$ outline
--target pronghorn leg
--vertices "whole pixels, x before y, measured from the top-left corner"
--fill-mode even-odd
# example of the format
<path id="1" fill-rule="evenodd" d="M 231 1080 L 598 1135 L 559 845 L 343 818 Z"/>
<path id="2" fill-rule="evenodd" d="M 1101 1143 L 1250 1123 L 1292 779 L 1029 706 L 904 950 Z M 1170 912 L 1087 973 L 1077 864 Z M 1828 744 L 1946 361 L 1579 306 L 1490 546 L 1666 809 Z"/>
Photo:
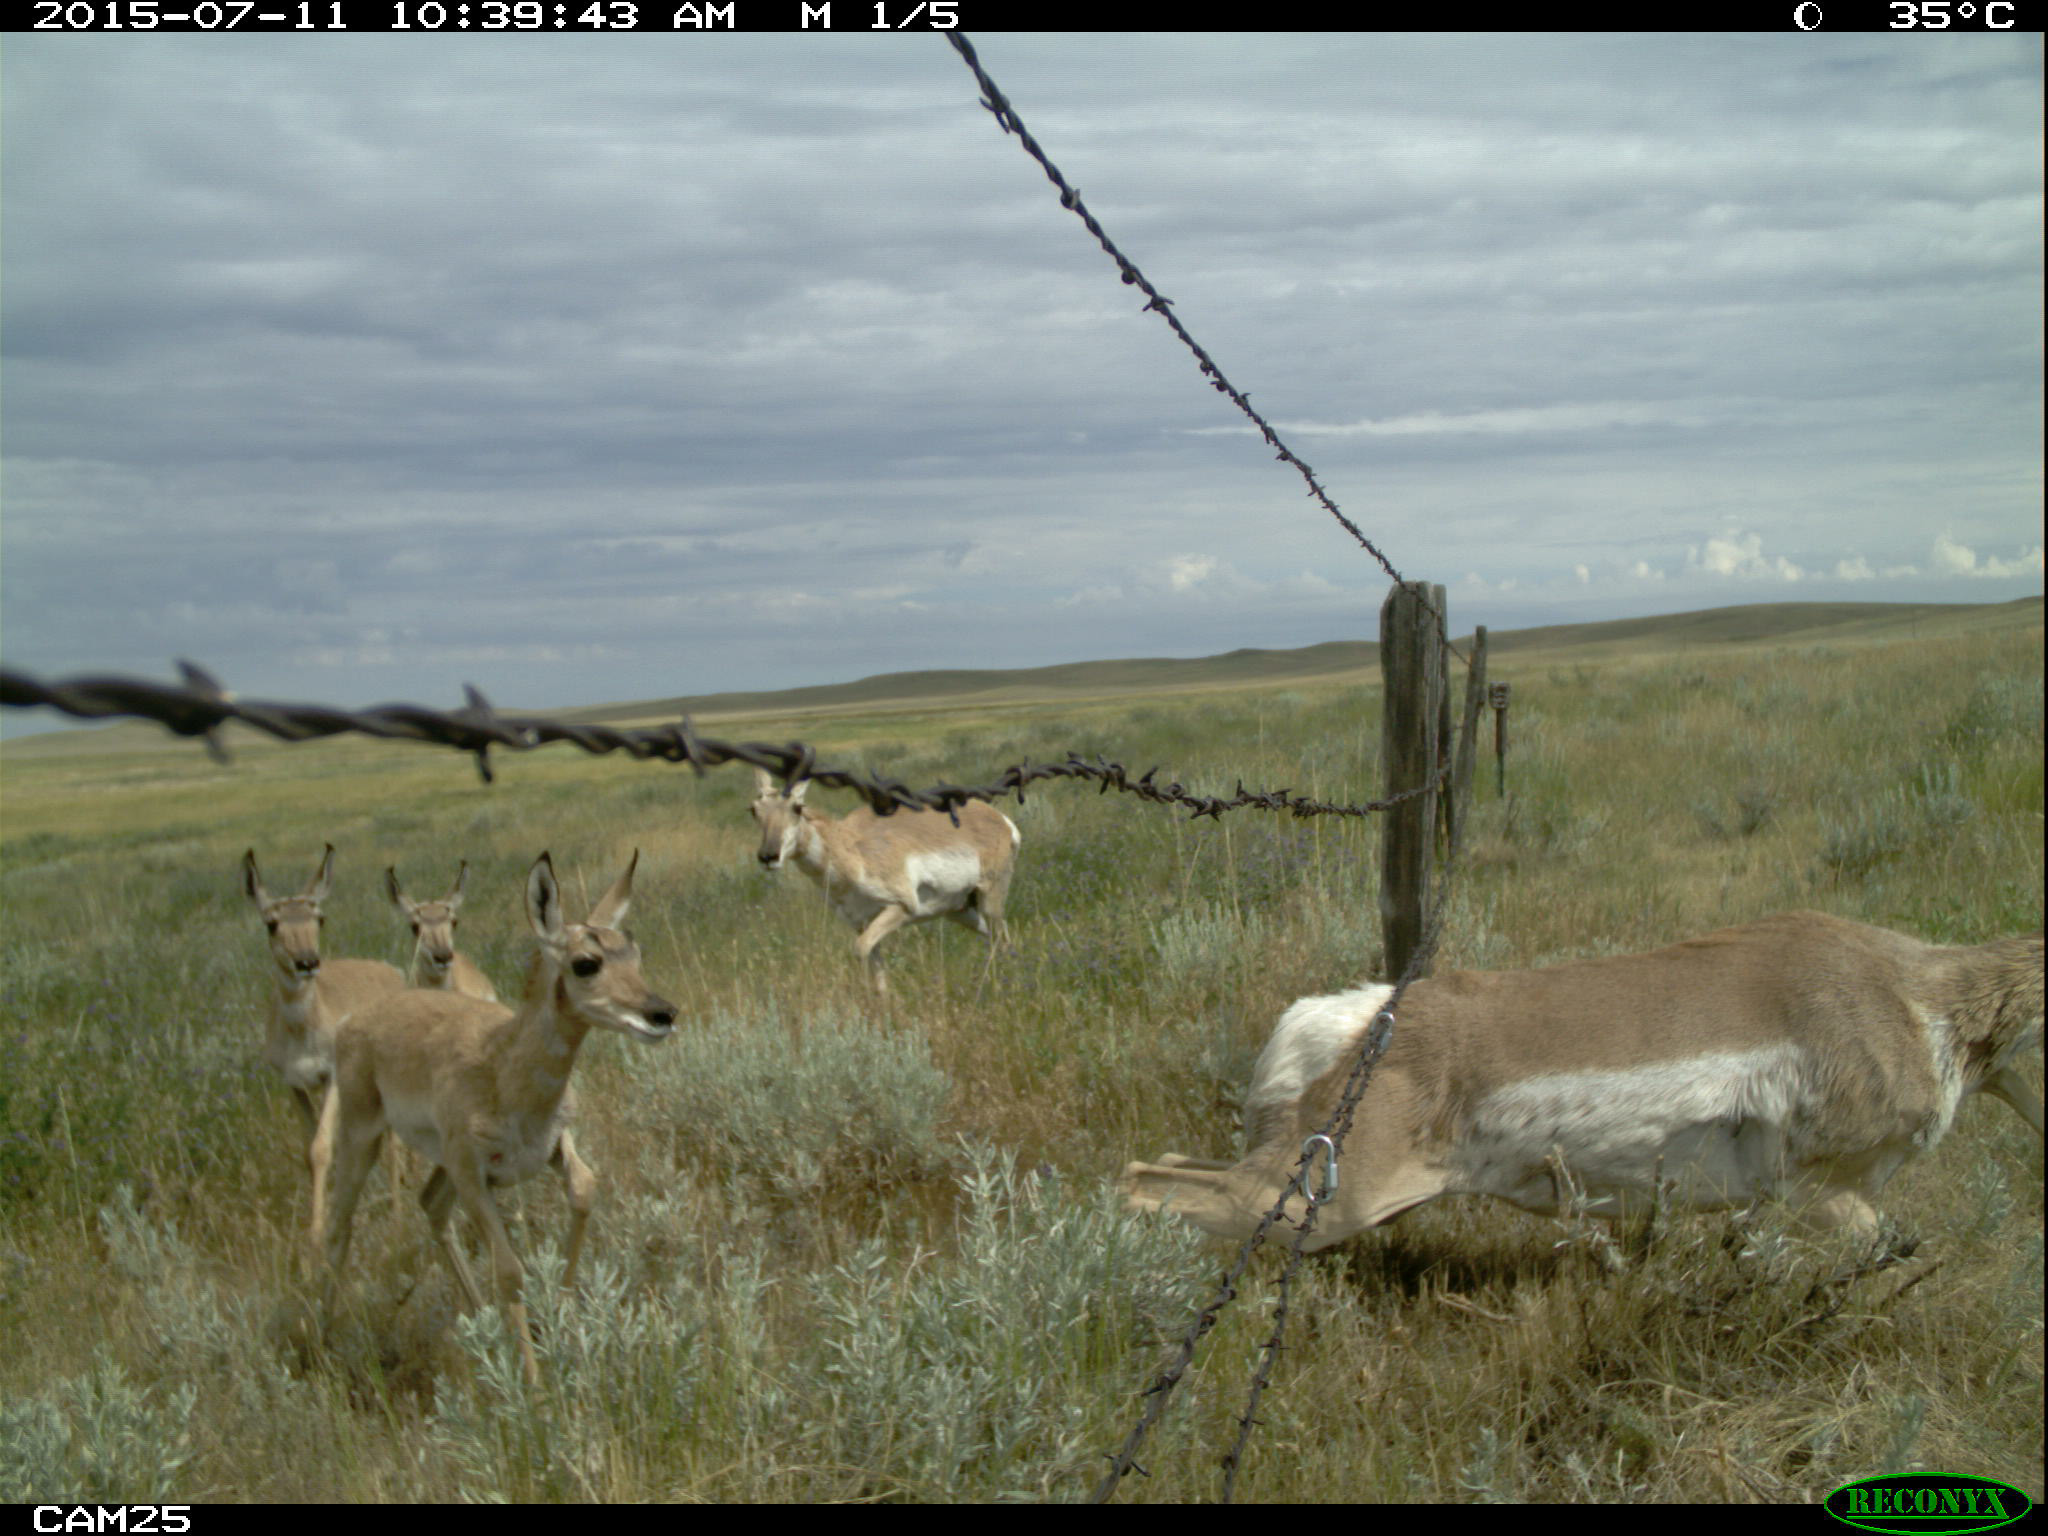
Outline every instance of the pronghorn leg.
<path id="1" fill-rule="evenodd" d="M 294 1086 L 293 1091 L 298 1106 L 307 1119 L 309 1135 L 316 1139 L 320 1129 L 327 1089 L 323 1087 L 317 1096 L 306 1089 Z M 390 1207 L 394 1221 L 400 1214 L 403 1158 L 395 1150 L 388 1162 L 387 1173 L 391 1188 Z M 320 1241 L 319 1213 L 316 1208 L 314 1215 L 314 1240 L 316 1252 Z M 311 1147 L 309 1142 L 309 1160 L 311 1156 Z"/>
<path id="2" fill-rule="evenodd" d="M 331 1304 L 334 1289 L 344 1266 L 351 1242 L 353 1214 L 369 1171 L 376 1162 L 384 1134 L 383 1124 L 341 1124 L 338 1089 L 330 1088 L 316 1144 L 331 1150 L 333 1178 L 331 1195 L 332 1209 L 326 1213 L 326 1273 L 322 1305 Z M 328 1162 L 328 1149 L 319 1154 L 319 1168 L 324 1172 Z"/>
<path id="3" fill-rule="evenodd" d="M 993 943 L 991 927 L 978 900 L 970 900 L 968 904 L 945 913 L 948 919 Z"/>
<path id="4" fill-rule="evenodd" d="M 597 1182 L 595 1173 L 577 1156 L 570 1133 L 563 1131 L 550 1162 L 562 1177 L 571 1213 L 562 1283 L 564 1289 L 572 1289 Z"/>
<path id="5" fill-rule="evenodd" d="M 992 926 L 979 890 L 966 906 L 954 910 L 946 914 L 948 918 L 982 937 L 988 946 L 980 976 L 980 985 L 985 986 L 992 973 L 999 942 L 998 936 L 1000 917 L 996 917 Z"/>
<path id="6" fill-rule="evenodd" d="M 469 1306 L 479 1311 L 485 1303 L 475 1282 L 450 1221 L 456 1202 L 456 1192 L 444 1169 L 436 1166 L 419 1195 L 419 1203 L 428 1220 L 430 1231 Z"/>
<path id="7" fill-rule="evenodd" d="M 309 1138 L 318 1130 L 321 1112 L 314 1095 L 305 1088 L 294 1085 L 292 1089 L 297 1106 L 306 1123 Z"/>
<path id="8" fill-rule="evenodd" d="M 1010 949 L 1005 913 L 1008 886 L 1012 870 L 1006 867 L 999 875 L 985 882 L 977 890 L 977 904 L 988 925 L 991 955 L 998 949 Z"/>
<path id="9" fill-rule="evenodd" d="M 475 1147 L 458 1148 L 444 1166 L 457 1194 L 484 1232 L 490 1247 L 498 1302 L 509 1329 L 517 1335 L 521 1352 L 524 1375 L 529 1385 L 538 1385 L 539 1371 L 523 1297 L 523 1267 L 511 1245 L 499 1207 L 480 1169 Z"/>
<path id="10" fill-rule="evenodd" d="M 857 955 L 866 967 L 878 993 L 887 993 L 887 987 L 875 950 L 882 939 L 912 920 L 909 912 L 902 907 L 890 906 L 882 909 L 860 935 L 856 942 Z"/>
<path id="11" fill-rule="evenodd" d="M 404 1188 L 404 1174 L 409 1164 L 408 1154 L 402 1148 L 397 1138 L 392 1137 L 388 1154 L 380 1157 L 379 1161 L 385 1171 L 389 1194 L 389 1211 L 391 1220 L 395 1225 L 402 1220 Z"/>
<path id="12" fill-rule="evenodd" d="M 2048 1138 L 2048 1132 L 2044 1132 L 2043 1101 L 2040 1094 L 2030 1092 L 2024 1078 L 2010 1067 L 2000 1067 L 1985 1077 L 1981 1090 L 2006 1103 L 2030 1125 L 2038 1137 Z"/>
<path id="13" fill-rule="evenodd" d="M 325 1205 L 328 1175 L 332 1162 L 338 1118 L 338 1104 L 331 1086 L 315 1123 L 307 1154 L 311 1191 L 311 1208 L 306 1256 L 306 1274 L 309 1281 L 319 1273 L 322 1250 L 326 1234 Z M 306 1097 L 304 1090 L 294 1088 L 302 1102 Z"/>
<path id="14" fill-rule="evenodd" d="M 1154 1166 L 1172 1169 L 1190 1169 L 1214 1172 L 1222 1172 L 1236 1165 L 1230 1161 L 1194 1158 L 1179 1154 L 1168 1153 L 1160 1156 Z"/>

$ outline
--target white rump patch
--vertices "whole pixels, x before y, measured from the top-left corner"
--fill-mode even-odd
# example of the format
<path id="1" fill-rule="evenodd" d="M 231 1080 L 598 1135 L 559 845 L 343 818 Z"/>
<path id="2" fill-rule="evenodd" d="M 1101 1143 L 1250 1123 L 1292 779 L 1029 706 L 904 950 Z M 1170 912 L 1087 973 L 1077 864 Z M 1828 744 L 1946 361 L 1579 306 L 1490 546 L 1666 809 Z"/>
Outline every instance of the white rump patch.
<path id="1" fill-rule="evenodd" d="M 971 847 L 957 847 L 909 854 L 904 861 L 905 880 L 914 903 L 910 911 L 913 917 L 933 916 L 960 907 L 982 879 L 980 857 Z"/>
<path id="2" fill-rule="evenodd" d="M 1367 1026 L 1393 993 L 1392 985 L 1378 984 L 1339 994 L 1300 999 L 1282 1015 L 1258 1060 L 1245 1103 L 1244 1120 L 1247 1127 L 1255 1125 L 1259 1111 L 1277 1104 L 1291 1103 L 1356 1048 Z"/>
<path id="3" fill-rule="evenodd" d="M 1554 1150 L 1561 1152 L 1574 1177 L 1595 1197 L 1652 1189 L 1659 1178 L 1676 1184 L 1681 1199 L 1692 1205 L 1739 1204 L 1776 1189 L 1782 1174 L 1786 1133 L 1807 1098 L 1799 1047 L 1781 1044 L 1748 1051 L 1712 1053 L 1643 1067 L 1543 1075 L 1492 1091 L 1479 1103 L 1459 1140 L 1456 1158 L 1463 1188 L 1502 1196 L 1535 1210 L 1554 1209 L 1556 1193 L 1546 1161 Z"/>

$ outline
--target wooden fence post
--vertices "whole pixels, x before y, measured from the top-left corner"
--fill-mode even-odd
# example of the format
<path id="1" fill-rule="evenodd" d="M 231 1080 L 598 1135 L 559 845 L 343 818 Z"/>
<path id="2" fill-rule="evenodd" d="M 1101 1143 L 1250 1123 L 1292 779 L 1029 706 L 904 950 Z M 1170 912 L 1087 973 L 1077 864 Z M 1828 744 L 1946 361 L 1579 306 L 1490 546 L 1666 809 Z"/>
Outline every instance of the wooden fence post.
<path id="1" fill-rule="evenodd" d="M 1507 730 L 1506 715 L 1510 699 L 1510 686 L 1506 681 L 1491 685 L 1488 691 L 1491 705 L 1495 712 L 1495 749 L 1498 771 L 1497 796 L 1505 796 L 1505 757 L 1507 746 Z"/>
<path id="2" fill-rule="evenodd" d="M 1383 679 L 1383 733 L 1384 794 L 1390 796 L 1428 784 L 1437 772 L 1441 747 L 1439 729 L 1444 707 L 1444 629 L 1439 616 L 1447 613 L 1445 589 L 1439 585 L 1404 582 L 1393 587 L 1381 609 L 1379 654 Z M 1382 813 L 1382 877 L 1380 902 L 1387 977 L 1398 981 L 1418 951 L 1428 902 L 1437 810 L 1434 789 Z"/>
<path id="3" fill-rule="evenodd" d="M 1487 696 L 1486 679 L 1487 628 L 1477 625 L 1474 634 L 1460 730 L 1457 738 L 1452 782 L 1451 853 L 1455 859 L 1461 846 L 1470 812 L 1472 781 L 1476 758 L 1476 738 L 1482 704 Z"/>

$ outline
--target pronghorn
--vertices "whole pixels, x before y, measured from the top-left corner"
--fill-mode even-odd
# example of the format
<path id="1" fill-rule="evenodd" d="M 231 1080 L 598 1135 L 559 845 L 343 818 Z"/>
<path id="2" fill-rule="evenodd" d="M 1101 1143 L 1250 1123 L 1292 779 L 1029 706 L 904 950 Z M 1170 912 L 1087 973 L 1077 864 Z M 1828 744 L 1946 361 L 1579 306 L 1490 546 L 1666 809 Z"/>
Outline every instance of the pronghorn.
<path id="1" fill-rule="evenodd" d="M 344 1016 L 406 985 L 404 975 L 386 962 L 356 959 L 322 959 L 320 954 L 321 904 L 330 892 L 334 847 L 328 844 L 316 875 L 301 895 L 272 897 L 262 884 L 253 848 L 244 853 L 244 889 L 263 917 L 268 932 L 275 987 L 269 1013 L 263 1058 L 291 1086 L 310 1133 L 316 1122 L 315 1094 L 324 1088 L 331 1072 L 334 1030 Z"/>
<path id="2" fill-rule="evenodd" d="M 875 947 L 899 927 L 944 916 L 984 936 L 991 964 L 997 948 L 1008 943 L 1003 909 L 1021 835 L 1013 822 L 985 802 L 969 801 L 959 807 L 957 824 L 947 812 L 900 810 L 884 818 L 865 806 L 838 820 L 805 805 L 808 779 L 786 789 L 759 768 L 751 811 L 763 834 L 757 858 L 766 869 L 777 872 L 792 861 L 821 885 L 830 904 L 860 932 L 855 948 L 879 991 L 887 991 Z"/>
<path id="3" fill-rule="evenodd" d="M 455 950 L 454 932 L 462 900 L 467 867 L 465 859 L 459 866 L 456 882 L 446 898 L 437 902 L 414 902 L 404 895 L 394 866 L 386 869 L 386 887 L 389 898 L 407 920 L 415 937 L 415 948 L 408 979 L 414 988 L 453 991 L 496 1003 L 499 998 L 490 980 L 468 957 Z"/>
<path id="4" fill-rule="evenodd" d="M 1342 1149 L 1337 1187 L 1304 1247 L 1318 1250 L 1444 1194 L 1484 1193 L 1541 1213 L 1559 1208 L 1560 1157 L 1599 1215 L 1622 1215 L 1664 1195 L 1698 1210 L 1740 1206 L 1766 1195 L 1784 1198 L 1811 1228 L 1876 1226 L 1873 1200 L 1902 1163 L 1946 1134 L 1964 1097 L 1980 1090 L 2006 1101 L 2041 1134 L 2043 1106 L 2010 1065 L 2018 1052 L 2040 1042 L 2043 1001 L 2043 935 L 1951 948 L 1823 914 L 1797 911 L 1726 929 L 1656 951 L 1517 972 L 1455 972 L 1413 983 L 1398 1006 L 1395 1029 Z M 1282 1017 L 1258 1061 L 1243 1112 L 1247 1154 L 1235 1164 L 1178 1157 L 1127 1165 L 1123 1183 L 1133 1209 L 1168 1208 L 1221 1236 L 1245 1237 L 1278 1199 L 1305 1147 L 1333 1111 L 1367 1028 L 1393 989 L 1380 985 L 1297 1001 Z M 1298 1218 L 1306 1201 L 1294 1192 L 1287 1213 Z"/>
<path id="5" fill-rule="evenodd" d="M 436 1166 L 419 1198 L 432 1230 L 471 1307 L 484 1305 L 448 1223 L 459 1197 L 490 1242 L 498 1303 L 519 1340 L 526 1378 L 535 1382 L 538 1370 L 521 1295 L 523 1267 L 510 1245 L 492 1189 L 525 1180 L 551 1165 L 564 1180 L 571 1211 L 563 1283 L 572 1285 L 597 1177 L 577 1156 L 567 1126 L 575 1102 L 569 1080 L 582 1040 L 593 1026 L 656 1042 L 672 1033 L 677 1010 L 642 980 L 639 947 L 618 927 L 629 905 L 638 852 L 583 923 L 566 922 L 550 857 L 543 852 L 526 880 L 526 915 L 538 942 L 518 1011 L 455 992 L 414 990 L 398 993 L 350 1017 L 337 1036 L 334 1071 L 309 1156 L 314 1184 L 312 1239 L 316 1251 L 324 1238 L 326 1270 L 322 1306 L 326 1310 L 347 1257 L 354 1206 L 387 1128 Z M 328 1169 L 334 1172 L 329 1218 Z"/>

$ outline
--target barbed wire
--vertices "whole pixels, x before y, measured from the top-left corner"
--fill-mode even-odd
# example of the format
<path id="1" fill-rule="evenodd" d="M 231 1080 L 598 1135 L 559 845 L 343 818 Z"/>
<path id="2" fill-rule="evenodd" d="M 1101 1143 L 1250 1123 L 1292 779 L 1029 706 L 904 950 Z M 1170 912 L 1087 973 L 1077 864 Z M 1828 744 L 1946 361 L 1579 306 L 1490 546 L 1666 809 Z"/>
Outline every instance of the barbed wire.
<path id="1" fill-rule="evenodd" d="M 1204 377 L 1252 422 L 1278 459 L 1300 472 L 1312 496 L 1397 583 L 1415 588 L 1415 597 L 1434 620 L 1439 642 L 1470 668 L 1474 663 L 1450 641 L 1447 618 L 1425 589 L 1407 581 L 1378 546 L 1335 503 L 1308 464 L 1292 451 L 1189 331 L 1165 298 L 1115 243 L 1023 123 L 1020 115 L 983 67 L 968 38 L 956 31 L 946 35 L 982 88 L 981 103 L 1007 135 L 1012 133 L 1059 191 L 1061 205 L 1075 214 L 1117 266 L 1123 282 L 1147 295 L 1145 309 L 1157 313 L 1194 356 Z M 1136 1463 L 1135 1455 L 1194 1356 L 1196 1347 L 1234 1296 L 1244 1270 L 1298 1188 L 1309 1198 L 1282 1278 L 1273 1331 L 1263 1349 L 1237 1439 L 1225 1457 L 1224 1503 L 1231 1501 L 1237 1468 L 1256 1418 L 1256 1407 L 1283 1343 L 1289 1291 L 1323 1196 L 1306 1182 L 1314 1158 L 1312 1137 L 1292 1176 L 1242 1247 L 1216 1292 L 1185 1333 L 1173 1360 L 1147 1390 L 1147 1404 L 1092 1499 L 1104 1503 Z M 1426 969 L 1439 942 L 1448 889 L 1446 877 L 1411 960 L 1364 1036 L 1356 1063 L 1321 1138 L 1329 1142 L 1332 1174 L 1357 1107 L 1392 1036 L 1395 1006 Z M 1435 790 L 1447 777 L 1441 766 L 1422 786 L 1382 803 L 1382 807 Z"/>
<path id="2" fill-rule="evenodd" d="M 1399 1005 L 1411 984 L 1427 970 L 1439 945 L 1456 861 L 1446 860 L 1436 902 L 1428 915 L 1414 958 L 1365 1033 L 1358 1056 L 1330 1120 L 1305 1145 L 1290 1188 L 1299 1185 L 1308 1201 L 1279 1282 L 1272 1333 L 1263 1345 L 1235 1442 L 1225 1457 L 1221 1502 L 1232 1503 L 1237 1473 L 1256 1418 L 1256 1409 L 1283 1345 L 1292 1284 L 1305 1254 L 1305 1244 L 1334 1179 L 1344 1143 L 1377 1065 L 1391 1044 Z M 1314 1140 L 1328 1140 L 1330 1180 L 1312 1189 L 1306 1177 L 1315 1160 Z"/>
<path id="3" fill-rule="evenodd" d="M 494 780 L 490 749 L 525 751 L 564 741 L 596 756 L 620 751 L 632 757 L 686 764 L 698 773 L 736 761 L 760 768 L 788 783 L 806 779 L 855 792 L 879 815 L 902 809 L 954 812 L 967 801 L 1024 796 L 1029 784 L 1075 778 L 1149 802 L 1186 807 L 1196 819 L 1246 807 L 1287 813 L 1295 817 L 1371 815 L 1427 793 L 1446 780 L 1447 764 L 1422 786 L 1376 801 L 1344 805 L 1282 790 L 1248 791 L 1239 777 L 1232 796 L 1198 795 L 1177 781 L 1157 782 L 1158 767 L 1136 776 L 1125 764 L 1070 752 L 1062 762 L 1023 762 L 1004 768 L 993 782 L 976 785 L 942 783 L 919 791 L 893 779 L 818 764 L 816 748 L 804 743 L 731 742 L 700 735 L 688 719 L 655 727 L 625 728 L 498 714 L 478 690 L 467 686 L 465 708 L 449 713 L 414 704 L 395 704 L 354 711 L 323 704 L 238 699 L 203 668 L 180 660 L 181 684 L 168 684 L 127 677 L 77 677 L 50 683 L 13 669 L 0 668 L 0 706 L 49 707 L 79 718 L 134 718 L 154 721 L 181 735 L 200 737 L 218 762 L 228 760 L 218 727 L 232 720 L 289 743 L 349 733 L 384 739 L 421 741 L 471 753 L 485 782 Z"/>
<path id="4" fill-rule="evenodd" d="M 1249 396 L 1232 384 L 1207 350 L 1200 345 L 1173 310 L 1173 301 L 1161 294 L 1140 269 L 1119 249 L 1073 187 L 1028 130 L 1013 106 L 983 67 L 974 48 L 963 34 L 954 30 L 945 36 L 972 72 L 982 92 L 980 104 L 991 113 L 1006 134 L 1013 134 L 1058 190 L 1062 206 L 1075 213 L 1106 254 L 1117 264 L 1123 283 L 1138 288 L 1149 300 L 1143 309 L 1158 313 L 1194 356 L 1204 377 L 1254 424 L 1279 461 L 1292 465 L 1307 483 L 1309 493 L 1397 584 L 1407 582 L 1382 550 L 1337 506 L 1311 467 L 1288 447 L 1271 423 L 1252 406 Z M 1472 664 L 1450 641 L 1446 616 L 1426 601 L 1424 605 L 1436 619 L 1444 645 L 1468 665 Z"/>
<path id="5" fill-rule="evenodd" d="M 1333 1179 L 1357 1109 L 1392 1038 L 1399 1006 L 1410 986 L 1426 972 L 1439 945 L 1449 900 L 1451 864 L 1446 860 L 1436 899 L 1425 919 L 1416 950 L 1363 1035 L 1354 1064 L 1331 1115 L 1318 1132 L 1307 1139 L 1294 1170 L 1220 1279 L 1217 1289 L 1182 1336 L 1170 1360 L 1145 1390 L 1146 1404 L 1120 1448 L 1109 1456 L 1111 1468 L 1091 1495 L 1090 1503 L 1107 1503 L 1129 1471 L 1146 1472 L 1136 1459 L 1144 1440 L 1166 1410 L 1171 1395 L 1194 1359 L 1199 1344 L 1237 1295 L 1237 1287 L 1256 1252 L 1275 1225 L 1286 1220 L 1285 1207 L 1298 1191 L 1307 1197 L 1307 1208 L 1296 1229 L 1278 1287 L 1273 1328 L 1261 1351 L 1235 1441 L 1220 1463 L 1224 1470 L 1222 1502 L 1231 1502 L 1238 1467 L 1256 1420 L 1256 1409 L 1283 1346 L 1291 1287 L 1328 1186 L 1310 1187 L 1309 1174 L 1319 1154 L 1314 1144 L 1319 1138 L 1329 1143 L 1329 1165 Z"/>

